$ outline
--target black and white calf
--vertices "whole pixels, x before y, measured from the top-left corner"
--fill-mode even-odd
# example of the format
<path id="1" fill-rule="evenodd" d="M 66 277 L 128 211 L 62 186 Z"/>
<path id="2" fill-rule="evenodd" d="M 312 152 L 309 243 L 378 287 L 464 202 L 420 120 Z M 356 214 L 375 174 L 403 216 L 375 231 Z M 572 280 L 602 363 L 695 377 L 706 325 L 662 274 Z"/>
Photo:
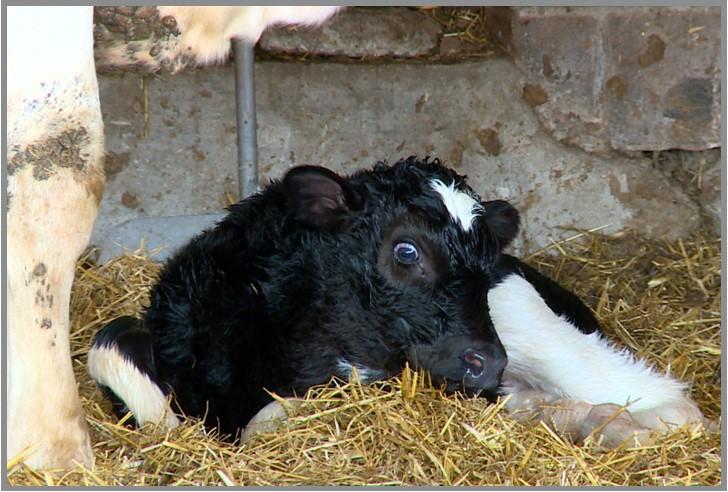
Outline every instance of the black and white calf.
<path id="1" fill-rule="evenodd" d="M 344 179 L 325 168 L 306 166 L 292 169 L 285 178 L 231 208 L 228 216 L 212 229 L 201 234 L 169 260 L 151 294 L 151 304 L 142 320 L 121 317 L 98 333 L 88 359 L 90 375 L 141 422 L 161 420 L 172 426 L 177 420 L 167 409 L 165 394 L 171 390 L 180 409 L 187 415 L 205 416 L 207 424 L 234 435 L 271 399 L 265 389 L 286 396 L 301 394 L 312 385 L 328 381 L 334 374 L 347 379 L 355 369 L 364 383 L 399 373 L 406 362 L 429 371 L 435 382 L 472 392 L 495 392 L 506 363 L 505 353 L 484 307 L 490 276 L 503 248 L 518 230 L 518 214 L 503 201 L 494 206 L 480 202 L 461 176 L 433 161 L 418 161 L 412 157 L 390 166 L 382 164 Z"/>
<path id="2" fill-rule="evenodd" d="M 437 163 L 409 158 L 390 167 L 383 164 L 346 178 L 316 167 L 295 168 L 263 192 L 232 207 L 229 216 L 215 228 L 200 235 L 167 262 L 143 320 L 124 317 L 109 324 L 97 336 L 89 356 L 89 372 L 110 393 L 120 412 L 130 409 L 139 423 L 150 421 L 175 426 L 178 418 L 168 408 L 166 395 L 172 391 L 183 413 L 202 417 L 225 433 L 235 433 L 271 400 L 265 389 L 288 397 L 335 375 L 347 378 L 355 369 L 365 383 L 399 373 L 405 362 L 428 371 L 436 383 L 444 383 L 448 389 L 491 393 L 500 385 L 501 394 L 510 395 L 507 408 L 550 421 L 559 430 L 579 440 L 600 426 L 607 444 L 616 444 L 643 430 L 702 421 L 702 416 L 679 382 L 655 372 L 625 352 L 616 351 L 602 338 L 597 320 L 577 297 L 502 250 L 518 232 L 519 218 L 514 208 L 504 201 L 481 202 L 460 176 Z M 610 422 L 611 414 L 623 404 L 631 411 Z"/>

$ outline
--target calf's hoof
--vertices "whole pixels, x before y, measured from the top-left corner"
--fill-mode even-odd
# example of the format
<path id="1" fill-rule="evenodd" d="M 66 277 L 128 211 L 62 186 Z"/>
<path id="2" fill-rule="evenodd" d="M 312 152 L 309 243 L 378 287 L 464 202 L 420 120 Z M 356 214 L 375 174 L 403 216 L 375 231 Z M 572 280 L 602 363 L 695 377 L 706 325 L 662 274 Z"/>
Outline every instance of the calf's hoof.
<path id="1" fill-rule="evenodd" d="M 706 430 L 710 431 L 715 429 L 715 424 L 704 417 L 701 411 L 695 402 L 688 398 L 685 398 L 680 400 L 666 403 L 654 408 L 639 411 L 633 413 L 635 420 L 645 427 L 656 429 L 665 432 L 681 427 L 686 426 L 696 427 L 703 426 Z"/>
<path id="2" fill-rule="evenodd" d="M 630 413 L 618 405 L 606 403 L 593 406 L 584 419 L 580 427 L 579 434 L 581 442 L 590 436 L 594 442 L 606 448 L 612 449 L 623 445 L 627 447 L 635 447 L 648 445 L 652 443 L 651 430 L 640 425 Z"/>
<path id="3" fill-rule="evenodd" d="M 254 436 L 261 433 L 273 432 L 281 428 L 287 419 L 289 413 L 298 403 L 298 399 L 292 398 L 287 398 L 284 403 L 274 400 L 261 409 L 248 423 L 241 436 L 241 441 L 245 442 Z"/>

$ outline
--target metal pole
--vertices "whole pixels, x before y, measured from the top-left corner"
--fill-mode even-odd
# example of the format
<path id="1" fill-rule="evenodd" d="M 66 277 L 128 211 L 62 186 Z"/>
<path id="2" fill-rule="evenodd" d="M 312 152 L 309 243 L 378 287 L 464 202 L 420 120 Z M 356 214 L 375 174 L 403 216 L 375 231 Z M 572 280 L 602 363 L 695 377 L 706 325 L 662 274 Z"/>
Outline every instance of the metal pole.
<path id="1" fill-rule="evenodd" d="M 257 131 L 254 78 L 254 43 L 245 40 L 235 39 L 233 45 L 235 60 L 236 101 L 237 134 L 238 138 L 238 173 L 239 193 L 241 199 L 249 196 L 258 190 L 257 139 Z"/>

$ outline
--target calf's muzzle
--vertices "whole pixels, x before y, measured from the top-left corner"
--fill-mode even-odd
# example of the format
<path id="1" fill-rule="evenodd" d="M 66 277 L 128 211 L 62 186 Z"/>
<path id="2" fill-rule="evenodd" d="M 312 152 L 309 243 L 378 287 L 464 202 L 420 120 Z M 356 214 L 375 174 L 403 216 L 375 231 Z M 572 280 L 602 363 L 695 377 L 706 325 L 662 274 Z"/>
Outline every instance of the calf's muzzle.
<path id="1" fill-rule="evenodd" d="M 424 370 L 430 374 L 433 384 L 445 386 L 446 391 L 460 391 L 470 394 L 482 395 L 488 397 L 495 397 L 507 360 L 506 353 L 500 341 L 487 341 L 471 335 L 454 335 L 441 337 L 432 344 L 421 344 L 415 345 L 409 350 L 408 359 L 415 368 Z"/>

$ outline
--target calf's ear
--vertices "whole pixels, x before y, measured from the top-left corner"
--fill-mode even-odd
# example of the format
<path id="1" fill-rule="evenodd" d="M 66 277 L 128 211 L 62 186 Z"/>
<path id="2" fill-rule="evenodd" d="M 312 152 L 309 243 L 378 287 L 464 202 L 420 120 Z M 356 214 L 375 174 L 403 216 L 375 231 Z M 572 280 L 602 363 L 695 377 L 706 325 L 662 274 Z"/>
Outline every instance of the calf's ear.
<path id="1" fill-rule="evenodd" d="M 287 196 L 289 209 L 295 218 L 313 228 L 328 231 L 335 231 L 345 227 L 350 217 L 352 208 L 356 201 L 355 194 L 349 187 L 344 179 L 335 173 L 325 168 L 317 166 L 299 166 L 290 170 L 285 176 L 283 180 L 284 189 Z"/>
<path id="2" fill-rule="evenodd" d="M 513 240 L 518 232 L 520 223 L 520 217 L 516 209 L 508 202 L 501 200 L 481 202 L 481 204 L 484 209 L 484 213 L 488 226 L 498 239 L 501 247 L 504 248 Z"/>

